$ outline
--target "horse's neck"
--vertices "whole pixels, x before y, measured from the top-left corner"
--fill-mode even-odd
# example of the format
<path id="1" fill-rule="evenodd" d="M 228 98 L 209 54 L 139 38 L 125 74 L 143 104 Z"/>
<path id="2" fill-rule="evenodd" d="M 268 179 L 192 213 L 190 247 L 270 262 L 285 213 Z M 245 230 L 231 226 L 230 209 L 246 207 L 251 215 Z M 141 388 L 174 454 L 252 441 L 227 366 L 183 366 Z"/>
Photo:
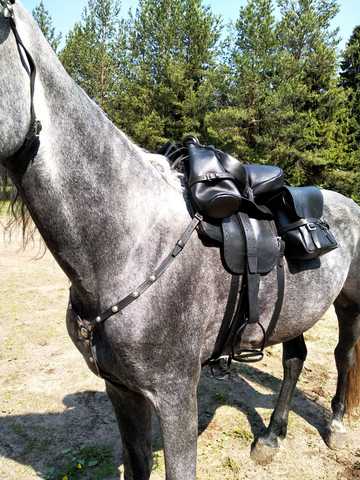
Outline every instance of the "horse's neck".
<path id="1" fill-rule="evenodd" d="M 22 176 L 15 180 L 35 222 L 51 251 L 72 282 L 83 304 L 91 310 L 106 307 L 122 294 L 123 278 L 132 278 L 134 282 L 141 281 L 145 271 L 156 263 L 159 256 L 159 241 L 173 209 L 183 212 L 180 192 L 166 183 L 158 171 L 150 163 L 143 152 L 129 141 L 126 136 L 116 129 L 103 113 L 73 82 L 51 52 L 41 55 L 39 48 L 33 53 L 38 72 L 35 94 L 35 107 L 37 115 L 43 126 L 38 154 Z"/>

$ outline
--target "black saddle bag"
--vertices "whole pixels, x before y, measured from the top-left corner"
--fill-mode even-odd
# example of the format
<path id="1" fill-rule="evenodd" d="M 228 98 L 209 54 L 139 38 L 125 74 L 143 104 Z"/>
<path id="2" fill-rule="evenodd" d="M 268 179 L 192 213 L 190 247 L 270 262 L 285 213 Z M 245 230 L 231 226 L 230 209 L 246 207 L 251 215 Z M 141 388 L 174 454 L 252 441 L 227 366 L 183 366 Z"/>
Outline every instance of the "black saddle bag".
<path id="1" fill-rule="evenodd" d="M 313 187 L 284 187 L 276 208 L 275 214 L 280 234 L 285 242 L 285 254 L 288 259 L 296 261 L 311 260 L 320 256 L 338 247 L 337 242 L 326 221 L 322 219 L 323 211 L 323 197 L 320 189 Z"/>

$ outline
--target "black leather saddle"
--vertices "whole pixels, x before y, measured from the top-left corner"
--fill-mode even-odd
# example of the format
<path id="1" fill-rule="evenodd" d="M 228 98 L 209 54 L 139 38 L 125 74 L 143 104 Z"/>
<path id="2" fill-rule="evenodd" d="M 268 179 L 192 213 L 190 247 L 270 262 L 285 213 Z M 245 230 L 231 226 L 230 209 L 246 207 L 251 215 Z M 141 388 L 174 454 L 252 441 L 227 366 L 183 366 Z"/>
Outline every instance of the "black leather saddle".
<path id="1" fill-rule="evenodd" d="M 164 147 L 162 153 L 166 153 L 171 161 L 183 160 L 187 201 L 190 210 L 193 215 L 197 212 L 204 217 L 198 229 L 199 236 L 205 246 L 215 246 L 219 248 L 224 267 L 233 277 L 226 310 L 214 352 L 211 360 L 217 360 L 227 348 L 231 347 L 230 359 L 234 358 L 244 361 L 253 361 L 261 358 L 264 345 L 274 329 L 282 307 L 285 285 L 283 262 L 284 253 L 289 261 L 309 261 L 337 247 L 337 243 L 326 222 L 322 219 L 323 211 L 323 199 L 321 191 L 314 187 L 291 187 L 285 186 L 283 171 L 277 166 L 241 164 L 237 159 L 211 146 L 203 146 L 193 137 L 188 137 L 183 143 L 172 148 L 171 143 Z M 275 269 L 277 270 L 277 286 L 278 293 L 270 326 L 266 333 L 259 321 L 258 296 L 261 276 L 266 275 Z M 257 322 L 263 331 L 263 344 L 257 349 L 250 351 L 234 352 L 246 325 Z"/>

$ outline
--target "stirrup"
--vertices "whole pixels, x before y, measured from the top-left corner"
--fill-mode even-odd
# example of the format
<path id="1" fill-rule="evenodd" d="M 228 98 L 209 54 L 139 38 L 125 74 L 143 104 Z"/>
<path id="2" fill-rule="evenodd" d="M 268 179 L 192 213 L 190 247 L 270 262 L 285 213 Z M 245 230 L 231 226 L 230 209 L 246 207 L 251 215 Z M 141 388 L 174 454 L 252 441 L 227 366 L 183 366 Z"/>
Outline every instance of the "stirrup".
<path id="1" fill-rule="evenodd" d="M 237 355 L 232 355 L 229 359 L 229 360 L 237 362 L 242 363 L 255 363 L 262 360 L 264 356 L 264 351 L 260 349 L 256 350 L 257 349 L 253 350 L 244 350 L 240 351 Z"/>

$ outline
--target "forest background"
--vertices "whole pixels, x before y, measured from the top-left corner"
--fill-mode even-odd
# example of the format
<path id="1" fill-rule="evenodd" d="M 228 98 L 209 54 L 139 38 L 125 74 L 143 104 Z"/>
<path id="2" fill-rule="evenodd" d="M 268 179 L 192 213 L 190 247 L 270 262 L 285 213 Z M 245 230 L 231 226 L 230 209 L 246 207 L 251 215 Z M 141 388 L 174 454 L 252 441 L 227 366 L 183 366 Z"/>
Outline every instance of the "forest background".
<path id="1" fill-rule="evenodd" d="M 247 162 L 279 165 L 284 169 L 289 182 L 296 185 L 314 184 L 339 191 L 360 202 L 360 25 L 355 28 L 343 52 L 339 52 L 339 32 L 332 26 L 339 9 L 337 0 L 249 0 L 239 11 L 238 17 L 229 26 L 201 0 L 139 0 L 136 11 L 123 16 L 119 0 L 89 0 L 80 19 L 63 40 L 55 28 L 45 2 L 41 0 L 32 13 L 70 75 L 104 110 L 113 122 L 142 147 L 155 151 L 166 141 L 179 141 L 186 134 L 194 134 L 204 143 L 213 144 Z"/>

